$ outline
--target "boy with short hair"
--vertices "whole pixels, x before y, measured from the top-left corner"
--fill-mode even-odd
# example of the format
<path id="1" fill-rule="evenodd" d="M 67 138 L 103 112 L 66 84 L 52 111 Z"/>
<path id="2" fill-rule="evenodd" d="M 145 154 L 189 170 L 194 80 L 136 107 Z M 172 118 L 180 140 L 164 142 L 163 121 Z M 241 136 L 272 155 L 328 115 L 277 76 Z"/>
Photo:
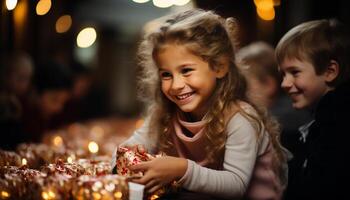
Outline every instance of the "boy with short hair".
<path id="1" fill-rule="evenodd" d="M 343 199 L 347 196 L 348 184 L 342 184 L 350 179 L 350 171 L 349 158 L 350 150 L 349 146 L 350 131 L 349 127 L 350 99 L 350 31 L 342 24 L 335 20 L 316 20 L 303 23 L 295 27 L 285 34 L 276 47 L 276 55 L 280 70 L 283 75 L 282 87 L 292 99 L 294 109 L 308 109 L 313 113 L 314 121 L 305 128 L 301 130 L 302 134 L 299 151 L 294 155 L 294 159 L 290 167 L 290 173 L 289 186 L 285 195 L 286 199 Z"/>

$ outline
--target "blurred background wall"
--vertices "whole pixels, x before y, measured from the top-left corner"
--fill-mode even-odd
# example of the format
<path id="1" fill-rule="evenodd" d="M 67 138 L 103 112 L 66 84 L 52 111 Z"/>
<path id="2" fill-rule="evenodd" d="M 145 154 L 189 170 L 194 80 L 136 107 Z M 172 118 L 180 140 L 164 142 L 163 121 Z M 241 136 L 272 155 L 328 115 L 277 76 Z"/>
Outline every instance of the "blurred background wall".
<path id="1" fill-rule="evenodd" d="M 62 63 L 67 64 L 77 61 L 93 72 L 92 76 L 94 92 L 90 94 L 94 101 L 95 108 L 91 106 L 91 116 L 119 114 L 129 116 L 138 115 L 142 109 L 142 105 L 136 100 L 136 68 L 135 53 L 140 39 L 144 30 L 151 27 L 156 22 L 152 20 L 171 13 L 185 10 L 196 7 L 213 10 L 226 17 L 236 17 L 240 26 L 239 45 L 243 46 L 257 40 L 262 40 L 275 45 L 284 33 L 297 24 L 308 20 L 324 18 L 336 18 L 348 24 L 350 23 L 350 3 L 346 0 L 321 1 L 317 0 L 177 0 L 72 0 L 1 0 L 0 31 L 0 50 L 2 54 L 17 50 L 27 51 L 32 57 L 36 66 L 52 58 Z"/>

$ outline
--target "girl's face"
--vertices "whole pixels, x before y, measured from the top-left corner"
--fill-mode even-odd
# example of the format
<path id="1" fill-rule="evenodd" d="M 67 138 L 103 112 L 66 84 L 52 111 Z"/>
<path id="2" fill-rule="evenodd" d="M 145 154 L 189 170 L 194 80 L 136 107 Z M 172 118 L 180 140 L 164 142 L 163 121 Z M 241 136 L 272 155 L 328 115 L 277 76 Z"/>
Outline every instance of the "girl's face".
<path id="1" fill-rule="evenodd" d="M 311 63 L 305 61 L 301 61 L 297 59 L 285 59 L 280 66 L 280 70 L 282 71 L 283 75 L 283 80 L 281 86 L 287 93 L 291 98 L 293 102 L 293 107 L 297 109 L 311 108 L 318 102 L 323 95 L 327 93 L 331 89 L 326 83 L 328 79 L 325 73 L 317 75 L 313 66 Z"/>
<path id="2" fill-rule="evenodd" d="M 200 120 L 205 114 L 208 109 L 208 106 L 210 102 L 210 98 L 215 89 L 217 77 L 219 79 L 219 73 L 211 69 L 206 61 L 190 52 L 185 46 L 172 44 L 170 45 L 166 45 L 156 56 L 156 62 L 159 69 L 159 74 L 161 82 L 161 87 L 162 91 L 169 100 L 173 102 L 184 112 L 188 113 L 197 120 Z"/>

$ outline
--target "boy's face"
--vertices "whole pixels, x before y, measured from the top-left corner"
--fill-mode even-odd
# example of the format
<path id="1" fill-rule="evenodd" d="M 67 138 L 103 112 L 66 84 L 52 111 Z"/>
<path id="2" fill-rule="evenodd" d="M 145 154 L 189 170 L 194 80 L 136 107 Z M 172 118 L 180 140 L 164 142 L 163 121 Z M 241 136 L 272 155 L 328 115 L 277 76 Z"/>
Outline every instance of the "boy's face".
<path id="1" fill-rule="evenodd" d="M 156 58 L 156 62 L 159 69 L 159 75 L 161 82 L 161 87 L 162 91 L 167 98 L 174 103 L 184 112 L 190 113 L 194 118 L 199 119 L 206 113 L 208 104 L 210 101 L 210 97 L 215 89 L 217 77 L 219 78 L 219 73 L 211 69 L 208 63 L 199 57 L 191 53 L 185 46 L 177 45 L 167 45 L 163 50 L 159 52 Z"/>
<path id="2" fill-rule="evenodd" d="M 327 93 L 331 89 L 326 83 L 327 78 L 325 73 L 317 75 L 314 68 L 312 64 L 308 62 L 295 59 L 290 59 L 286 58 L 280 66 L 280 70 L 283 75 L 283 80 L 281 86 L 287 93 L 291 97 L 293 104 L 292 102 L 294 108 L 299 109 L 309 108 L 315 105 L 320 99 L 323 95 Z"/>

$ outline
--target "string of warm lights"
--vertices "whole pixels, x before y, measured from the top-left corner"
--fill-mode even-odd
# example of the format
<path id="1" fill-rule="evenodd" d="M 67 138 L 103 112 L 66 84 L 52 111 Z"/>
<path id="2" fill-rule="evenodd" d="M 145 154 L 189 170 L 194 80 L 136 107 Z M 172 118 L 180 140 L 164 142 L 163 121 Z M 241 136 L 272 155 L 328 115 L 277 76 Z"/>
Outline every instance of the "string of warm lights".
<path id="1" fill-rule="evenodd" d="M 84 28 L 78 33 L 76 41 L 77 42 L 77 46 L 81 48 L 85 48 L 89 47 L 94 44 L 95 40 L 96 40 L 97 36 L 96 30 L 92 27 L 86 27 L 88 28 Z M 14 10 L 15 23 L 19 22 L 18 23 L 25 17 L 25 13 L 27 12 L 27 8 L 22 4 L 21 3 L 17 4 L 19 2 L 16 0 L 6 0 L 6 6 L 7 10 L 11 11 Z M 57 19 L 57 20 L 55 24 L 55 29 L 57 33 L 64 33 L 70 30 L 70 29 L 72 25 L 72 18 L 70 15 L 66 14 L 61 16 Z M 50 10 L 52 6 L 52 4 L 51 0 L 39 0 L 36 5 L 36 14 L 40 16 L 43 16 L 47 14 Z"/>
<path id="2" fill-rule="evenodd" d="M 36 6 L 36 11 L 37 15 L 44 15 L 48 13 L 51 8 L 52 4 L 51 0 L 39 0 Z M 10 11 L 15 9 L 17 5 L 18 0 L 6 0 L 5 5 L 6 3 L 6 8 Z"/>
<path id="3" fill-rule="evenodd" d="M 159 8 L 168 8 L 175 5 L 176 6 L 183 6 L 189 3 L 190 2 L 192 1 L 190 0 L 152 0 L 153 5 Z M 149 0 L 133 0 L 133 2 L 138 3 L 145 3 L 151 1 Z"/>
<path id="4" fill-rule="evenodd" d="M 77 36 L 76 41 L 77 46 L 81 48 L 87 48 L 94 44 L 95 40 L 96 40 L 97 36 L 96 30 L 92 27 L 85 27 L 80 30 Z M 56 32 L 61 34 L 69 31 L 72 25 L 72 21 L 73 21 L 71 16 L 67 14 L 60 16 L 57 20 L 55 24 L 55 28 Z M 183 6 L 192 1 L 190 0 L 152 0 L 154 6 L 161 8 L 167 8 L 173 6 Z M 17 5 L 17 0 L 6 0 L 6 6 L 9 11 L 16 9 L 15 14 L 16 18 L 23 18 L 26 11 L 21 5 Z M 40 16 L 46 15 L 50 10 L 52 6 L 51 0 L 38 0 L 36 7 L 36 14 Z M 140 3 L 145 3 L 151 0 L 133 0 L 133 2 Z M 17 21 L 22 21 L 20 20 L 14 20 Z"/>
<path id="5" fill-rule="evenodd" d="M 275 19 L 275 11 L 274 6 L 278 6 L 280 4 L 280 0 L 254 0 L 255 5 L 257 14 L 261 19 L 269 21 Z M 79 31 L 76 39 L 76 43 L 78 47 L 83 48 L 87 48 L 94 44 L 97 37 L 96 30 L 92 27 L 86 27 Z M 56 22 L 55 27 L 56 32 L 61 34 L 67 32 L 71 28 L 72 24 L 72 17 L 66 14 L 59 17 Z M 187 4 L 191 2 L 191 0 L 152 0 L 153 5 L 160 8 L 167 8 L 173 6 L 182 6 Z M 40 16 L 46 15 L 50 10 L 52 6 L 51 0 L 39 0 L 36 6 L 36 14 Z M 17 0 L 6 0 L 6 6 L 9 11 L 16 9 L 22 11 L 18 11 L 16 16 L 22 16 L 25 11 L 23 10 L 23 6 L 17 5 Z M 145 3 L 151 0 L 132 0 L 133 2 L 138 3 Z"/>

